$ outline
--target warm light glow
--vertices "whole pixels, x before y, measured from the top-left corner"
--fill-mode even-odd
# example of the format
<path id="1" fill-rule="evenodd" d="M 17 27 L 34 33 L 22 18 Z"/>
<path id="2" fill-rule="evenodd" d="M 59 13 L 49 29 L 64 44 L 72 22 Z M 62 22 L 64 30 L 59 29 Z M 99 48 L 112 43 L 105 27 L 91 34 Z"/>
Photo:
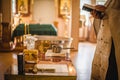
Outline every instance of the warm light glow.
<path id="1" fill-rule="evenodd" d="M 74 72 L 72 71 L 74 71 L 72 66 L 69 66 L 69 72 L 72 73 Z"/>

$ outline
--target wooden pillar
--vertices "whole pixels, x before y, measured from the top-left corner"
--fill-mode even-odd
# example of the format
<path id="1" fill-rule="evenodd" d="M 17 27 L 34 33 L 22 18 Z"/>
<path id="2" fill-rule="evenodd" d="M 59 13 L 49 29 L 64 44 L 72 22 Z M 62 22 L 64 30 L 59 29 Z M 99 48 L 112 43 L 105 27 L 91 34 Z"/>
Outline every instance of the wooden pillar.
<path id="1" fill-rule="evenodd" d="M 2 46 L 1 44 L 2 51 L 9 51 L 10 49 L 10 45 L 11 37 L 11 33 L 10 28 L 11 30 L 10 25 L 10 24 L 6 22 L 7 23 L 2 23 Z"/>
<path id="2" fill-rule="evenodd" d="M 12 1 L 10 0 L 1 0 L 2 3 L 0 4 L 2 4 L 1 7 L 2 16 L 2 20 L 3 22 L 7 22 L 11 23 L 11 18 L 12 8 L 11 10 L 12 5 Z"/>
<path id="3" fill-rule="evenodd" d="M 80 22 L 79 24 L 80 16 L 80 0 L 71 0 L 72 4 L 71 15 L 71 36 L 73 39 L 72 43 L 72 47 L 76 48 L 74 49 L 77 50 L 78 50 L 79 36 L 79 28 Z"/>
<path id="4" fill-rule="evenodd" d="M 11 36 L 11 25 L 10 27 L 11 23 L 11 20 L 12 10 L 11 6 L 12 8 L 12 0 L 1 0 L 0 3 L 1 3 L 0 8 L 1 6 L 0 10 L 2 14 L 2 24 L 1 22 L 2 26 L 2 41 L 0 42 L 2 42 L 0 46 L 0 50 L 5 51 L 6 51 L 10 50 L 10 46 Z"/>
<path id="5" fill-rule="evenodd" d="M 1 40 L 2 34 L 2 30 L 1 25 L 2 19 L 1 8 L 1 4 L 2 6 L 1 1 L 1 0 L 0 1 L 0 42 Z"/>
<path id="6" fill-rule="evenodd" d="M 0 14 L 1 12 L 1 4 L 2 6 L 1 2 L 2 4 L 1 0 L 0 1 Z"/>

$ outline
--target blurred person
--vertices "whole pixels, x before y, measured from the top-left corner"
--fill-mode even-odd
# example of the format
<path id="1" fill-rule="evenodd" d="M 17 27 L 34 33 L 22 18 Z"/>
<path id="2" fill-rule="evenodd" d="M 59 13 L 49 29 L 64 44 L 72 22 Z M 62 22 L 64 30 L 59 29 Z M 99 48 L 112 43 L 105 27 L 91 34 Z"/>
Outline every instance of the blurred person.
<path id="1" fill-rule="evenodd" d="M 97 37 L 97 42 L 95 54 L 93 59 L 92 68 L 91 80 L 119 80 L 120 78 L 120 62 L 119 64 L 120 58 L 120 31 L 119 27 L 120 19 L 120 0 L 107 0 L 106 4 L 104 6 L 100 5 L 96 5 L 95 8 L 100 11 L 104 13 L 104 16 L 101 18 L 100 19 L 101 16 L 97 14 L 97 12 L 95 10 L 91 12 L 91 13 L 95 19 L 94 22 L 94 27 Z"/>

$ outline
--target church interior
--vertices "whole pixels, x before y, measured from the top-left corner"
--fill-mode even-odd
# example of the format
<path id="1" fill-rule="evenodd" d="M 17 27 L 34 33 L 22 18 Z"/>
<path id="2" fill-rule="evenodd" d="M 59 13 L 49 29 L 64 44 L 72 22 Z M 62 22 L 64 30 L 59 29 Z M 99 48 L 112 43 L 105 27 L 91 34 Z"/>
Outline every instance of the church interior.
<path id="1" fill-rule="evenodd" d="M 96 38 L 101 36 L 96 34 L 96 32 L 94 23 L 95 19 L 97 21 L 88 11 L 84 10 L 83 9 L 84 4 L 89 4 L 92 6 L 99 5 L 103 5 L 107 2 L 112 0 L 0 0 L 0 80 L 56 80 L 105 80 L 105 75 L 106 73 L 109 77 L 109 67 L 110 66 L 112 67 L 110 69 L 115 67 L 110 65 L 111 64 L 107 62 L 104 60 L 108 59 L 113 61 L 114 59 L 109 58 L 107 53 L 111 50 L 107 48 L 108 49 L 104 48 L 105 47 L 109 47 L 111 45 L 103 45 L 103 47 L 98 47 L 97 46 L 105 43 L 102 39 Z M 113 62 L 113 64 L 117 65 L 117 74 L 116 73 L 113 69 L 111 71 L 113 70 L 113 74 L 117 75 L 118 78 L 119 76 L 119 72 L 120 72 L 118 67 L 119 65 L 118 61 L 119 61 L 118 57 L 116 57 L 116 63 Z M 117 46 L 118 48 L 116 49 L 116 45 L 117 43 L 114 44 L 116 52 L 118 52 L 119 47 L 119 43 Z M 103 51 L 107 51 L 106 52 L 105 56 L 103 53 L 101 52 Z M 96 54 L 97 51 L 102 54 Z M 100 51 L 96 49 L 98 48 L 101 50 Z M 115 51 L 110 51 L 114 53 L 115 53 Z M 107 67 L 108 69 L 107 73 L 106 71 Z M 107 39 L 108 38 L 104 38 L 103 40 Z M 101 40 L 101 43 L 98 42 Z M 115 80 L 119 79 L 114 78 Z M 100 26 L 98 22 L 97 25 L 99 25 Z M 107 41 L 106 44 L 108 44 Z M 113 49 L 113 47 L 110 48 Z M 107 36 L 107 31 L 106 34 Z M 113 34 L 115 33 L 110 33 Z"/>

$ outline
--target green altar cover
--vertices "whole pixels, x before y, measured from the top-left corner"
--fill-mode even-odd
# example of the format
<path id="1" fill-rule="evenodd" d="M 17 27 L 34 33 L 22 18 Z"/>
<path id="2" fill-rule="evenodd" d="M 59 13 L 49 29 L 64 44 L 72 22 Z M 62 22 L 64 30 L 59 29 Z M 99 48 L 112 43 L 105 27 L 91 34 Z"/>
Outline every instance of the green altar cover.
<path id="1" fill-rule="evenodd" d="M 53 35 L 51 36 L 55 35 L 56 36 L 57 35 L 57 31 L 54 25 L 50 24 L 29 24 L 26 28 L 26 32 L 33 35 Z M 12 37 L 13 40 L 15 38 L 13 37 L 20 36 L 24 35 L 25 31 L 23 30 L 25 29 L 24 26 L 26 25 L 22 24 L 19 24 L 13 32 Z"/>

